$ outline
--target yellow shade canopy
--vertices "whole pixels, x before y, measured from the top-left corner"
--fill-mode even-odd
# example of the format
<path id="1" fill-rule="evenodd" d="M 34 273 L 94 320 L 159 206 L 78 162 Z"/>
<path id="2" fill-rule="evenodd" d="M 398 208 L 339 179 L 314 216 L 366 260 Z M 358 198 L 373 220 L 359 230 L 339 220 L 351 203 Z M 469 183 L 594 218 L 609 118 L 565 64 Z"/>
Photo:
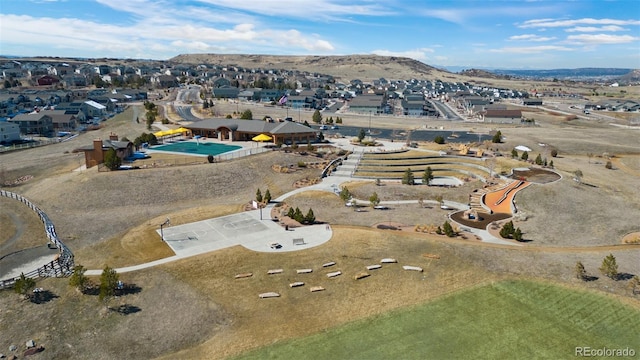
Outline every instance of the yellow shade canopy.
<path id="1" fill-rule="evenodd" d="M 173 130 L 171 130 L 173 134 L 177 134 L 186 133 L 190 132 L 190 130 L 186 128 L 182 127 L 178 128 Z"/>
<path id="2" fill-rule="evenodd" d="M 172 134 L 168 131 L 170 130 L 162 130 L 157 132 L 156 133 L 155 131 L 154 136 L 158 137 L 162 137 Z"/>
<path id="3" fill-rule="evenodd" d="M 272 137 L 268 135 L 264 134 L 260 134 L 252 138 L 253 141 L 268 141 L 272 140 Z"/>

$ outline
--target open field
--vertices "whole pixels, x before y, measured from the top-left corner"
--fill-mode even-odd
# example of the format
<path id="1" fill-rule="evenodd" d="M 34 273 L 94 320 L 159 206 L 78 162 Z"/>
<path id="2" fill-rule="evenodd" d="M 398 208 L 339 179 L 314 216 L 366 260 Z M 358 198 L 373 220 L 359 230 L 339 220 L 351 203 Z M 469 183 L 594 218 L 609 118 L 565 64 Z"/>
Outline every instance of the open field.
<path id="1" fill-rule="evenodd" d="M 308 337 L 278 343 L 244 355 L 237 359 L 293 358 L 298 359 L 353 359 L 396 358 L 417 359 L 426 356 L 436 359 L 456 359 L 467 358 L 486 359 L 509 358 L 568 358 L 574 356 L 576 347 L 637 349 L 638 343 L 637 335 L 640 331 L 640 310 L 614 302 L 602 295 L 572 290 L 544 283 L 521 281 L 503 281 L 464 290 L 418 306 L 369 318 Z"/>
<path id="2" fill-rule="evenodd" d="M 0 349 L 32 339 L 46 346 L 47 358 L 109 359 L 119 357 L 131 359 L 164 358 L 223 358 L 278 342 L 326 332 L 346 324 L 363 321 L 375 323 L 401 309 L 417 311 L 423 307 L 444 312 L 453 303 L 467 304 L 458 291 L 524 311 L 496 314 L 481 301 L 468 304 L 469 309 L 479 309 L 508 322 L 531 321 L 531 329 L 561 336 L 565 330 L 574 337 L 590 336 L 594 343 L 587 346 L 619 344 L 597 329 L 576 333 L 591 317 L 575 312 L 580 319 L 574 328 L 552 317 L 536 318 L 542 313 L 566 310 L 542 299 L 532 303 L 520 294 L 532 289 L 542 289 L 530 296 L 553 295 L 561 306 L 565 299 L 591 299 L 586 295 L 535 283 L 541 279 L 599 293 L 592 302 L 583 300 L 585 307 L 618 308 L 620 302 L 640 310 L 640 302 L 629 293 L 626 280 L 614 281 L 604 277 L 587 283 L 574 279 L 573 268 L 577 260 L 583 262 L 589 274 L 596 276 L 603 257 L 613 252 L 623 274 L 640 274 L 639 248 L 618 246 L 623 235 L 638 229 L 637 215 L 640 211 L 640 149 L 637 144 L 637 132 L 585 122 L 542 122 L 539 127 L 500 126 L 507 143 L 489 145 L 508 155 L 515 145 L 523 144 L 553 161 L 563 180 L 550 184 L 530 186 L 516 196 L 517 205 L 528 217 L 516 224 L 531 242 L 517 248 L 408 232 L 373 229 L 374 224 L 390 222 L 412 225 L 444 222 L 445 212 L 436 207 L 419 209 L 418 204 L 392 205 L 390 210 L 356 213 L 332 193 L 305 192 L 285 200 L 289 205 L 313 209 L 318 220 L 330 223 L 335 234 L 327 244 L 306 251 L 276 254 L 258 253 L 236 247 L 120 276 L 123 281 L 138 285 L 138 291 L 113 300 L 110 306 L 129 305 L 133 311 L 126 316 L 110 312 L 92 295 L 81 296 L 67 286 L 67 279 L 42 279 L 38 283 L 56 296 L 41 305 L 24 302 L 11 292 L 0 292 Z M 132 120 L 136 111 L 134 107 L 106 123 L 107 127 L 65 143 L 0 155 L 3 176 L 9 180 L 31 174 L 34 179 L 9 189 L 28 198 L 50 215 L 62 240 L 75 252 L 77 262 L 91 268 L 131 265 L 171 255 L 155 232 L 167 216 L 176 225 L 242 210 L 259 188 L 264 192 L 268 188 L 274 198 L 293 189 L 295 181 L 319 176 L 319 170 L 308 168 L 287 174 L 274 172 L 271 166 L 294 164 L 307 158 L 300 155 L 275 151 L 222 163 L 100 173 L 93 169 L 74 172 L 83 159 L 70 151 L 110 132 L 133 139 L 146 129 Z M 356 181 L 345 184 L 357 199 L 367 199 L 375 190 L 382 200 L 431 200 L 440 194 L 445 199 L 465 203 L 472 190 L 483 185 L 474 181 L 457 188 L 405 186 L 393 181 L 377 186 L 372 182 Z M 357 283 L 352 276 L 383 257 L 397 257 L 398 267 L 386 266 Z M 0 233 L 4 242 L 18 229 L 11 210 L 0 213 L 0 220 L 13 223 Z M 400 125 L 397 118 L 379 118 L 380 124 L 392 127 L 424 126 L 425 120 L 414 119 Z M 335 269 L 344 272 L 339 278 L 328 279 L 320 265 L 328 261 L 337 261 Z M 528 163 L 504 157 L 497 162 L 496 171 Z M 533 285 L 503 285 L 501 279 L 534 279 Z M 615 154 L 613 171 L 604 168 L 605 158 L 586 154 Z M 496 126 L 443 122 L 448 127 L 470 126 L 487 131 Z M 283 295 L 277 299 L 258 299 L 257 293 L 276 290 Z M 404 264 L 424 267 L 424 274 L 400 270 Z M 435 336 L 444 336 L 446 328 L 438 325 L 426 330 Z M 570 178 L 577 168 L 584 173 L 582 186 Z M 294 269 L 312 267 L 315 271 L 301 279 Z M 347 120 L 364 127 L 368 118 L 355 116 Z M 284 268 L 284 274 L 267 276 L 267 269 Z M 306 281 L 305 287 L 292 289 L 287 285 L 294 281 Z M 327 290 L 310 294 L 308 287 L 319 284 Z M 560 151 L 555 159 L 545 152 L 552 146 Z M 236 273 L 253 272 L 250 278 L 234 279 Z M 507 339 L 523 330 L 516 328 L 503 333 Z M 434 324 L 446 323 L 446 317 L 433 315 Z M 460 318 L 450 315 L 452 321 L 474 313 L 461 309 Z M 437 260 L 421 256 L 428 253 L 442 256 Z M 559 354 L 562 348 L 554 346 L 549 354 Z M 489 329 L 499 325 L 486 318 Z M 470 344 L 481 342 L 475 337 L 470 338 Z"/>

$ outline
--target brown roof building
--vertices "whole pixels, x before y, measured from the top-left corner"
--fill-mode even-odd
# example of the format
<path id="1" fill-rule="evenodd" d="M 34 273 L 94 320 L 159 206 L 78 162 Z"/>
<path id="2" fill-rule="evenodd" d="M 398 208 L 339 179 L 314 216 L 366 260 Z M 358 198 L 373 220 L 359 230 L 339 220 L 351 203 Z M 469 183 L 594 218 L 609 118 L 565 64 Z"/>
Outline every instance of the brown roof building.
<path id="1" fill-rule="evenodd" d="M 104 163 L 106 152 L 113 148 L 116 152 L 116 155 L 122 160 L 133 156 L 134 150 L 134 145 L 132 142 L 122 141 L 118 141 L 118 135 L 111 133 L 108 140 L 95 139 L 91 145 L 79 148 L 75 150 L 76 152 L 80 151 L 84 152 L 86 167 L 88 168 Z"/>

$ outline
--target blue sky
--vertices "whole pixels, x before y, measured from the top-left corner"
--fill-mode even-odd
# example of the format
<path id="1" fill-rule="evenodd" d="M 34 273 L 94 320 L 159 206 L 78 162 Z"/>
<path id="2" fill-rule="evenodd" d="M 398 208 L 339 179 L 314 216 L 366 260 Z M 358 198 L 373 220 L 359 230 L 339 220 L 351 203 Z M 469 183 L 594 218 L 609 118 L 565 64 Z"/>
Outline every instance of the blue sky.
<path id="1" fill-rule="evenodd" d="M 328 55 L 373 54 L 410 57 L 430 65 L 487 68 L 534 69 L 595 67 L 640 68 L 640 2 L 628 0 L 520 1 L 332 0 L 6 0 L 0 0 L 0 55 L 139 58 L 164 60 L 183 53 L 269 54 L 278 55 Z"/>

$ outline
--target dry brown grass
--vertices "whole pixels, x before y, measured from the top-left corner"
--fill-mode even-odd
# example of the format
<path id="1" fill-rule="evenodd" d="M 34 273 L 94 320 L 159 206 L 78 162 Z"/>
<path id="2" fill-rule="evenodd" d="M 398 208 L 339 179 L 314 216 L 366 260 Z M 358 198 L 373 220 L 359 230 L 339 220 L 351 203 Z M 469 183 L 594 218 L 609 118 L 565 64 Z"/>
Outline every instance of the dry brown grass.
<path id="1" fill-rule="evenodd" d="M 420 302 L 457 289 L 495 279 L 495 276 L 481 271 L 476 273 L 460 259 L 423 237 L 404 233 L 384 232 L 348 227 L 336 227 L 334 237 L 328 244 L 303 252 L 275 254 L 252 253 L 238 247 L 202 256 L 192 261 L 186 261 L 169 265 L 169 271 L 186 283 L 198 288 L 203 296 L 221 301 L 220 305 L 234 315 L 235 322 L 230 332 L 214 337 L 200 346 L 176 354 L 182 358 L 198 358 L 206 355 L 220 358 L 245 350 L 280 340 L 307 335 L 351 321 Z M 377 263 L 384 257 L 396 257 L 400 264 L 385 265 L 382 269 L 370 271 L 371 277 L 355 281 L 352 276 L 364 270 L 366 265 Z M 425 273 L 411 273 L 400 269 L 404 263 L 424 267 Z M 275 291 L 282 295 L 277 299 L 258 299 L 258 292 Z M 267 276 L 267 269 L 284 268 L 283 274 Z M 327 278 L 325 273 L 341 270 L 344 275 L 331 279 Z M 310 294 L 309 286 L 321 285 L 327 290 Z M 294 281 L 304 281 L 306 286 L 292 289 L 287 285 Z M 300 268 L 314 268 L 312 274 L 296 274 L 295 270 Z M 422 257 L 421 253 L 436 253 L 442 257 L 438 260 Z M 253 272 L 252 278 L 234 279 L 235 274 Z M 335 260 L 335 267 L 323 269 L 320 264 Z"/>
<path id="2" fill-rule="evenodd" d="M 47 238 L 44 231 L 44 227 L 37 214 L 28 207 L 20 202 L 0 196 L 0 258 L 4 256 L 21 250 L 39 246 L 47 243 Z"/>

